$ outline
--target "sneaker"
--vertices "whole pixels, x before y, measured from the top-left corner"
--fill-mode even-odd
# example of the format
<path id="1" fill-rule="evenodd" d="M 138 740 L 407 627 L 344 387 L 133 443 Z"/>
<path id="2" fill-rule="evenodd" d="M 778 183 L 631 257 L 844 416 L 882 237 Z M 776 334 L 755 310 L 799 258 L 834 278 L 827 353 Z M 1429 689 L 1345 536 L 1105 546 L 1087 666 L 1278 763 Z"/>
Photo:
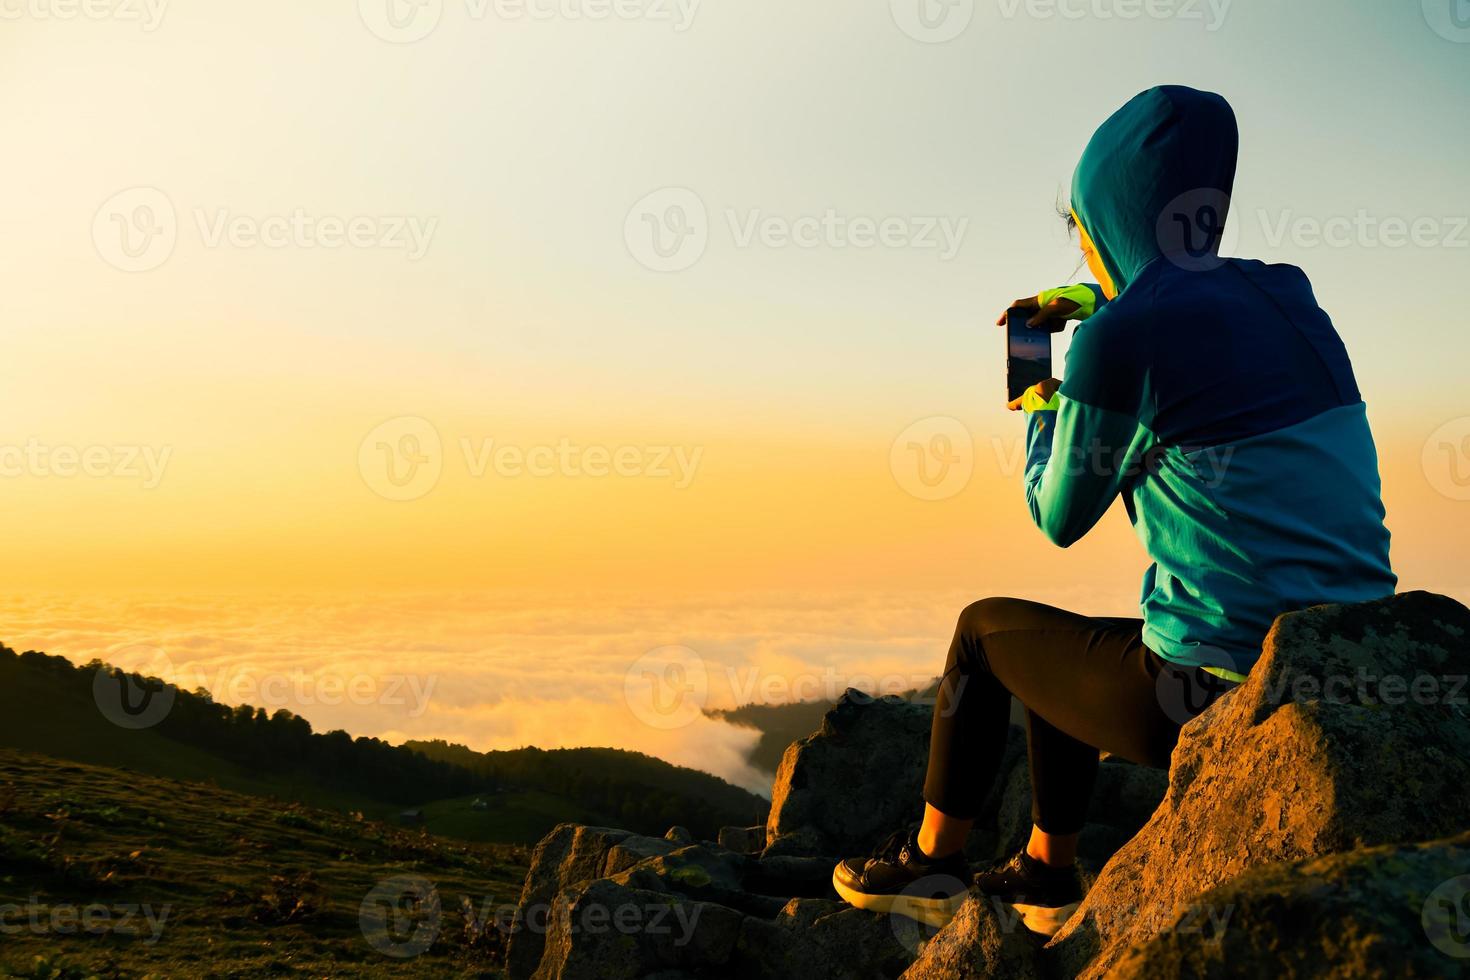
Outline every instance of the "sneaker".
<path id="1" fill-rule="evenodd" d="M 926 857 L 918 847 L 915 830 L 895 832 L 867 858 L 850 858 L 839 863 L 834 870 L 833 885 L 839 896 L 855 907 L 881 913 L 896 913 L 937 928 L 947 924 L 968 896 L 970 871 L 962 853 L 936 860 Z"/>
<path id="2" fill-rule="evenodd" d="M 981 893 L 1008 906 L 1016 912 L 1027 929 L 1034 933 L 1048 937 L 1054 935 L 1078 907 L 1082 898 L 1082 891 L 1075 867 L 1053 868 L 1029 856 L 1023 849 L 1007 861 L 977 875 L 974 882 Z"/>

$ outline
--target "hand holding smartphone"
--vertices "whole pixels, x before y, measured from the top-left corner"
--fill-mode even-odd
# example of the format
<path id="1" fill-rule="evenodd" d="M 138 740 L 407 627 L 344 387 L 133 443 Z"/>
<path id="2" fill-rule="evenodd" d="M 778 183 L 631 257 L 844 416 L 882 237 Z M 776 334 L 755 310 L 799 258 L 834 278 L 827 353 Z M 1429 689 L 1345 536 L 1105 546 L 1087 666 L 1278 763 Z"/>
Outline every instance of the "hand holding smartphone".
<path id="1" fill-rule="evenodd" d="M 1053 376 L 1051 345 L 1051 333 L 1043 328 L 1034 328 L 1027 325 L 1028 318 L 1035 313 L 1019 309 L 1010 309 L 1007 314 L 1006 342 L 1007 346 L 1007 401 L 1013 401 L 1021 397 L 1028 388 Z"/>

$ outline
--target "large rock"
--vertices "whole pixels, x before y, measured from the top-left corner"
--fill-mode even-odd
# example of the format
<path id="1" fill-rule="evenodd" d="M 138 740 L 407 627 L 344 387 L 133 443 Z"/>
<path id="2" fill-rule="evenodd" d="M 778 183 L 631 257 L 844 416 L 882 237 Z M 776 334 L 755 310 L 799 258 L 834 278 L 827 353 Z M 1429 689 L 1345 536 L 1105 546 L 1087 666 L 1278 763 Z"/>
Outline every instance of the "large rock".
<path id="1" fill-rule="evenodd" d="M 766 847 L 766 828 L 763 824 L 752 827 L 721 827 L 717 835 L 719 845 L 737 853 L 753 854 L 761 852 Z"/>
<path id="2" fill-rule="evenodd" d="M 1113 968 L 1112 977 L 1163 980 L 1231 976 L 1268 976 L 1286 980 L 1326 976 L 1361 977 L 1470 977 L 1470 833 L 1453 839 L 1420 845 L 1378 847 L 1291 864 L 1275 864 L 1257 868 L 1199 896 L 1193 910 L 1167 924 L 1156 937 L 1129 950 Z"/>
<path id="3" fill-rule="evenodd" d="M 923 810 L 922 790 L 928 755 L 933 693 L 917 695 L 913 701 L 892 697 L 875 699 L 850 689 L 825 716 L 820 730 L 788 746 L 772 787 L 772 804 L 765 832 L 765 856 L 825 856 L 833 859 L 867 853 L 891 833 L 918 820 Z M 999 835 L 995 821 L 1011 774 L 1026 763 L 1025 730 L 1013 723 L 1020 714 L 1014 711 L 995 780 L 984 800 L 965 852 L 974 861 L 990 860 Z"/>
<path id="4" fill-rule="evenodd" d="M 891 980 L 913 961 L 911 953 L 904 943 L 902 933 L 889 918 L 857 910 L 839 902 L 814 899 L 794 899 L 772 920 L 746 918 L 733 964 L 739 968 L 735 975 L 744 978 L 801 978 L 805 980 Z"/>
<path id="5" fill-rule="evenodd" d="M 800 853 L 843 855 L 866 853 L 893 831 L 918 819 L 922 812 L 922 787 L 927 759 L 931 707 L 890 696 L 875 699 L 850 688 L 824 718 L 821 730 L 788 746 L 774 782 L 766 835 L 773 853 Z M 782 837 L 800 837 L 798 847 L 783 846 Z"/>
<path id="6" fill-rule="evenodd" d="M 579 881 L 601 876 L 607 851 L 618 842 L 633 835 L 628 831 L 563 824 L 554 828 L 534 849 L 530 867 L 522 889 L 513 930 L 509 938 L 507 953 L 507 969 L 511 976 L 529 977 L 542 958 L 545 930 L 541 924 L 548 916 L 552 903 L 562 888 Z"/>
<path id="7" fill-rule="evenodd" d="M 691 901 L 671 901 L 667 893 L 633 887 L 614 879 L 600 879 L 571 886 L 557 896 L 545 935 L 544 952 L 532 980 L 636 980 L 659 970 L 681 968 L 718 968 L 727 965 L 740 934 L 742 914 L 716 904 Z"/>
<path id="8" fill-rule="evenodd" d="M 1009 909 L 977 894 L 970 897 L 949 924 L 924 946 L 918 959 L 902 976 L 902 980 L 987 980 L 992 977 L 1007 980 L 1030 980 L 1041 976 L 1038 960 L 1039 944 L 1020 923 L 1018 915 Z"/>
<path id="9" fill-rule="evenodd" d="M 799 974 L 805 980 L 892 980 L 913 960 L 903 940 L 908 921 L 862 912 L 826 898 L 784 898 L 761 891 L 782 885 L 777 866 L 813 859 L 776 858 L 767 863 L 711 845 L 695 845 L 647 857 L 617 874 L 563 884 L 542 916 L 522 915 L 526 929 L 541 933 L 534 962 L 520 931 L 515 934 L 519 956 L 507 961 L 510 980 L 677 980 L 697 976 L 782 980 Z M 622 843 L 611 844 L 602 860 L 605 868 L 614 862 Z M 575 844 L 577 836 L 560 827 L 553 838 Z M 532 866 L 538 881 L 550 882 L 556 875 Z M 825 866 L 824 892 L 829 895 L 830 865 Z M 546 848 L 552 857 L 565 848 Z"/>
<path id="10" fill-rule="evenodd" d="M 1440 595 L 1412 593 L 1372 603 L 1318 607 L 1280 617 L 1268 636 L 1261 659 L 1242 686 L 1185 726 L 1173 757 L 1168 793 L 1148 824 L 1106 864 L 1080 908 L 1047 950 L 1062 975 L 1105 976 L 1130 945 L 1155 938 L 1207 890 L 1259 865 L 1310 858 L 1380 844 L 1431 840 L 1452 834 L 1470 824 L 1470 726 L 1466 716 L 1464 679 L 1470 672 L 1470 610 Z"/>
<path id="11" fill-rule="evenodd" d="M 508 970 L 514 975 L 529 976 L 541 959 L 545 934 L 544 923 L 557 895 L 570 885 L 608 875 L 636 863 L 634 856 L 670 851 L 675 846 L 672 842 L 638 836 L 627 831 L 563 823 L 554 828 L 535 848 L 519 901 L 517 919 L 507 950 Z M 620 848 L 611 866 L 608 855 Z"/>

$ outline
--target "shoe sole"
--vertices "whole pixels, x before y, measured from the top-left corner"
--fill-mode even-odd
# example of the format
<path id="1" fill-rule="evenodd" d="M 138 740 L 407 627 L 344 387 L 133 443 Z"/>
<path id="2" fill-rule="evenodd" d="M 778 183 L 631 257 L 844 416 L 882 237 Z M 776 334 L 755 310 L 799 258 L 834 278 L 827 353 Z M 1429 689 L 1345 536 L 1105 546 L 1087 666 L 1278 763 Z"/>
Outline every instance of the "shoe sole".
<path id="1" fill-rule="evenodd" d="M 1033 933 L 1050 938 L 1055 935 L 1078 908 L 1081 902 L 1074 902 L 1060 907 L 1039 906 L 1020 903 L 1003 903 L 1018 914 L 1023 925 Z"/>
<path id="2" fill-rule="evenodd" d="M 849 904 L 857 908 L 878 913 L 898 914 L 936 928 L 941 928 L 950 922 L 969 895 L 969 891 L 947 898 L 924 898 L 900 894 L 871 894 L 857 891 L 843 884 L 834 870 L 832 884 L 839 896 Z"/>

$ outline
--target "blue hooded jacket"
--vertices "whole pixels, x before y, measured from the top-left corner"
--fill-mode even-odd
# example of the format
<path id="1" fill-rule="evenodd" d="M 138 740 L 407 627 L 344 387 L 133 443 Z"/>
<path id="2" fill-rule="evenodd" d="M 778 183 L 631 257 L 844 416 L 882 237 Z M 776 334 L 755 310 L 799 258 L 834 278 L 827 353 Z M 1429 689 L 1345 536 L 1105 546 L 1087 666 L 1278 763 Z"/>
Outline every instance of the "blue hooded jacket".
<path id="1" fill-rule="evenodd" d="M 1143 91 L 1105 122 L 1091 138 L 1074 175 L 1071 204 L 1118 292 L 1076 330 L 1055 407 L 1029 416 L 1026 493 L 1035 523 L 1057 544 L 1066 547 L 1090 530 L 1119 495 L 1151 560 L 1142 585 L 1143 641 L 1162 658 L 1237 678 L 1249 670 L 1276 615 L 1316 603 L 1372 600 L 1394 592 L 1376 451 L 1347 352 L 1301 269 L 1217 255 L 1236 168 L 1238 132 L 1233 111 L 1222 97 L 1174 85 Z"/>

